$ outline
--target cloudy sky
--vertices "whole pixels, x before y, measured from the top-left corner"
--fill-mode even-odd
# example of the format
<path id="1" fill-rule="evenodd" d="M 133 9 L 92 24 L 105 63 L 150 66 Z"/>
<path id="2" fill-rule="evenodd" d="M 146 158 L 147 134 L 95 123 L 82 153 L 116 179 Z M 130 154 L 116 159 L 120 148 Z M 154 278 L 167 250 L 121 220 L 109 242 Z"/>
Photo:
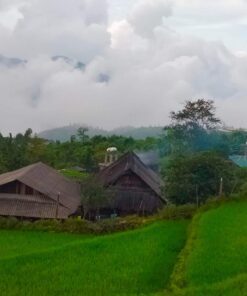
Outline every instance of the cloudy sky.
<path id="1" fill-rule="evenodd" d="M 247 0 L 82 0 L 0 0 L 0 131 L 4 133 L 22 131 L 29 127 L 36 131 L 76 123 L 82 123 L 105 128 L 113 128 L 119 126 L 166 125 L 169 121 L 169 112 L 180 108 L 186 99 L 206 98 L 215 100 L 218 114 L 228 126 L 247 127 L 247 37 Z M 67 58 L 54 58 L 60 55 Z M 13 60 L 9 58 L 17 58 L 21 60 Z"/>

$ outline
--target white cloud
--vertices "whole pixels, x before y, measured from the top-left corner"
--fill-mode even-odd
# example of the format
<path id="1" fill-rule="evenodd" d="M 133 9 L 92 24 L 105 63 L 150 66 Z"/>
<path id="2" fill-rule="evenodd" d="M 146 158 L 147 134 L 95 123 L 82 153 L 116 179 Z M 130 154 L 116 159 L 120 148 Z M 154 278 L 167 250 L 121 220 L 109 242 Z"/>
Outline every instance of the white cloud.
<path id="1" fill-rule="evenodd" d="M 78 122 L 109 128 L 121 125 L 134 125 L 167 124 L 169 120 L 168 116 L 170 111 L 179 108 L 186 99 L 205 97 L 216 100 L 219 112 L 225 122 L 238 125 L 247 125 L 245 116 L 247 88 L 245 81 L 247 70 L 247 55 L 234 55 L 220 42 L 210 42 L 197 37 L 186 36 L 167 26 L 172 6 L 170 2 L 145 0 L 139 2 L 127 16 L 110 24 L 107 23 L 107 6 L 105 1 L 77 0 L 70 2 L 63 0 L 26 0 L 24 5 L 19 8 L 23 18 L 18 23 L 13 31 L 0 26 L 0 52 L 6 56 L 25 57 L 29 60 L 26 64 L 10 68 L 0 66 L 0 87 L 1 91 L 0 104 L 1 109 L 0 123 L 2 131 L 7 132 L 11 130 L 16 131 L 30 127 L 37 131 L 46 128 Z M 51 61 L 53 55 L 63 55 L 87 63 L 86 70 L 75 69 L 73 64 L 69 64 L 62 60 Z M 11 9 L 7 2 L 0 1 L 1 10 Z M 100 83 L 98 78 L 101 74 L 110 78 Z M 174 14 L 179 1 L 183 4 L 181 0 L 176 0 Z"/>
<path id="2" fill-rule="evenodd" d="M 12 33 L 0 41 L 0 52 L 6 54 L 28 58 L 42 54 L 53 55 L 68 55 L 86 61 L 103 52 L 110 42 L 110 37 L 106 30 L 107 16 L 107 5 L 105 0 L 98 1 L 92 0 L 73 0 L 69 2 L 65 0 L 55 0 L 51 1 L 47 0 L 26 0 L 24 4 L 18 8 L 22 16 Z"/>
<path id="3" fill-rule="evenodd" d="M 172 3 L 168 0 L 155 0 L 157 1 L 149 0 L 140 0 L 134 7 L 128 18 L 129 23 L 131 24 L 136 32 L 144 36 L 148 35 L 153 32 L 156 27 L 162 25 L 163 17 L 167 17 L 171 16 L 172 12 Z"/>

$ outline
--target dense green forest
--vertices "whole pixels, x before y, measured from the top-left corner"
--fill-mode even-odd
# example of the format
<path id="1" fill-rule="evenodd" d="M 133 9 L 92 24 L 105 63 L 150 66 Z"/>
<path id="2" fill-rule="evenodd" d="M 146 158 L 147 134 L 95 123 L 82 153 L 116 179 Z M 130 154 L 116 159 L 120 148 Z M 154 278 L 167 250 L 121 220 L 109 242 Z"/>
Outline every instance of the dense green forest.
<path id="1" fill-rule="evenodd" d="M 178 131 L 164 130 L 160 137 L 149 137 L 143 140 L 136 140 L 130 137 L 116 136 L 96 136 L 89 138 L 86 133 L 82 136 L 79 132 L 67 142 L 53 141 L 49 141 L 32 134 L 32 130 L 28 129 L 24 134 L 19 133 L 15 136 L 11 135 L 6 136 L 0 135 L 0 173 L 16 169 L 21 167 L 38 161 L 42 161 L 58 169 L 66 168 L 70 168 L 74 166 L 80 166 L 85 168 L 90 171 L 97 168 L 98 163 L 103 161 L 105 152 L 108 147 L 113 146 L 117 147 L 120 154 L 131 150 L 142 151 L 158 150 L 162 165 L 165 166 L 167 158 L 176 155 L 192 154 L 198 152 L 211 150 L 216 151 L 226 156 L 233 154 L 243 154 L 247 136 L 246 131 L 236 131 L 229 133 L 222 132 L 214 130 L 209 133 L 201 134 L 193 140 L 192 138 L 193 143 L 183 142 L 179 136 L 172 134 Z"/>
<path id="2" fill-rule="evenodd" d="M 204 100 L 187 101 L 182 111 L 171 112 L 171 124 L 165 127 L 160 135 L 156 137 L 148 137 L 144 139 L 135 139 L 131 137 L 118 136 L 114 135 L 110 136 L 97 135 L 92 137 L 88 136 L 88 128 L 79 127 L 75 135 L 71 136 L 69 141 L 63 142 L 44 139 L 34 134 L 30 128 L 22 134 L 4 136 L 0 134 L 0 173 L 10 171 L 40 161 L 62 171 L 69 176 L 74 175 L 78 180 L 82 176 L 70 170 L 78 166 L 88 173 L 97 172 L 99 163 L 104 161 L 105 152 L 108 147 L 117 147 L 120 155 L 128 151 L 144 152 L 157 151 L 159 158 L 160 172 L 166 184 L 166 196 L 175 203 L 182 203 L 204 201 L 210 196 L 219 194 L 221 178 L 223 182 L 222 194 L 230 194 L 239 190 L 245 181 L 247 173 L 245 169 L 240 169 L 229 160 L 229 155 L 246 155 L 247 132 L 243 130 L 238 130 L 230 132 L 222 131 L 219 127 L 220 121 L 216 116 L 213 102 Z"/>
<path id="3" fill-rule="evenodd" d="M 15 136 L 10 135 L 5 137 L 0 135 L 0 173 L 16 169 L 35 162 L 42 161 L 58 169 L 71 168 L 75 166 L 79 166 L 84 168 L 89 172 L 97 170 L 98 163 L 103 161 L 106 149 L 111 146 L 117 147 L 120 154 L 131 150 L 144 151 L 155 149 L 161 139 L 155 138 L 147 138 L 144 140 L 135 140 L 131 137 L 115 136 L 103 137 L 105 136 L 96 136 L 89 138 L 86 131 L 82 128 L 78 130 L 77 134 L 71 137 L 70 141 L 65 142 L 55 141 L 50 141 L 40 138 L 36 135 L 32 135 L 32 130 L 28 129 L 24 134 L 19 133 Z"/>

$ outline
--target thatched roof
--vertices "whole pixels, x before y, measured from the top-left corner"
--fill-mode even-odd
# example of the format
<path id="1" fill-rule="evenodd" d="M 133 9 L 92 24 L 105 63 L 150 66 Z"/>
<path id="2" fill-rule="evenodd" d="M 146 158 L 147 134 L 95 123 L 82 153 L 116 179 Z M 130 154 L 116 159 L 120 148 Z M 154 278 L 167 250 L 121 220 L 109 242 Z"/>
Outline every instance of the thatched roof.
<path id="1" fill-rule="evenodd" d="M 59 205 L 57 209 L 57 204 L 51 200 L 49 201 L 48 199 L 41 196 L 31 196 L 15 194 L 0 194 L 0 215 L 5 216 L 24 217 L 28 218 L 49 219 L 56 218 L 60 219 L 64 219 L 68 218 L 69 214 L 69 210 L 61 205 Z"/>
<path id="2" fill-rule="evenodd" d="M 79 186 L 74 182 L 66 178 L 59 173 L 54 169 L 40 162 L 39 163 L 33 164 L 15 171 L 7 173 L 0 175 L 0 186 L 14 181 L 18 181 L 34 189 L 49 198 L 51 203 L 52 204 L 57 202 L 58 194 L 60 194 L 59 203 L 62 207 L 66 208 L 69 215 L 75 212 L 80 204 L 80 199 Z M 23 196 L 18 195 L 18 198 L 24 202 Z M 4 198 L 4 194 L 0 194 L 0 198 Z M 40 201 L 34 201 L 42 204 Z"/>
<path id="3" fill-rule="evenodd" d="M 118 179 L 128 171 L 132 171 L 134 173 L 140 178 L 162 199 L 161 188 L 163 183 L 159 176 L 152 170 L 144 164 L 136 154 L 132 152 L 129 152 L 125 154 L 115 162 L 98 173 L 97 177 L 100 182 L 105 186 L 109 186 L 113 185 L 116 180 Z"/>

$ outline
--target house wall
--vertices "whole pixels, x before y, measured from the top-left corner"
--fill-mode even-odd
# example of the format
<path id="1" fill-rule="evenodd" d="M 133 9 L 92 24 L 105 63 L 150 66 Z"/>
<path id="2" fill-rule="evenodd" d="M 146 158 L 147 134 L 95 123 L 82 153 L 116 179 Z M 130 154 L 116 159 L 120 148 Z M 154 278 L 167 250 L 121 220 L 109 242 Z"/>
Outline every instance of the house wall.
<path id="1" fill-rule="evenodd" d="M 18 194 L 35 195 L 42 195 L 42 194 L 30 187 L 18 181 L 14 181 L 0 186 L 0 193 Z"/>
<path id="2" fill-rule="evenodd" d="M 113 195 L 112 206 L 116 211 L 119 215 L 138 214 L 152 214 L 156 211 L 163 206 L 163 204 L 159 197 L 145 182 L 132 172 L 129 172 L 119 178 L 110 188 Z"/>

